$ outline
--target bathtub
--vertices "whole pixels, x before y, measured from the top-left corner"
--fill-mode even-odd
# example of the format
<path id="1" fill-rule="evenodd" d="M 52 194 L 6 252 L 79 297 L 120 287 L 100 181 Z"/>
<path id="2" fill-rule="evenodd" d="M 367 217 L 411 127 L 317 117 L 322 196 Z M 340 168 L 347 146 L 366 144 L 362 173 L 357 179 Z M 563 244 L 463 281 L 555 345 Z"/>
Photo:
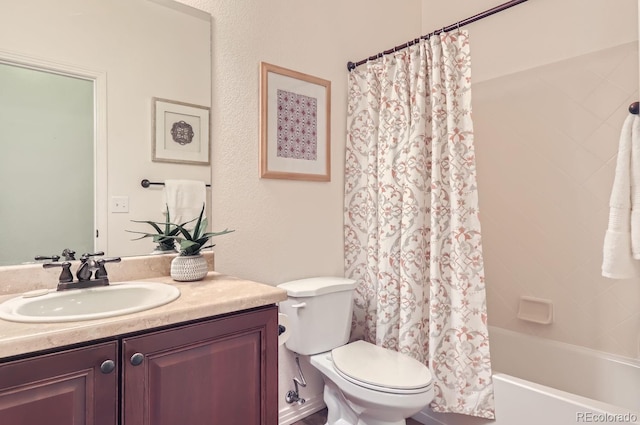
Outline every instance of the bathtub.
<path id="1" fill-rule="evenodd" d="M 640 424 L 640 361 L 616 356 L 581 347 L 522 334 L 495 327 L 489 327 L 496 409 L 496 421 L 455 414 L 438 414 L 427 408 L 413 417 L 420 422 L 429 425 L 538 425 L 613 424 Z"/>

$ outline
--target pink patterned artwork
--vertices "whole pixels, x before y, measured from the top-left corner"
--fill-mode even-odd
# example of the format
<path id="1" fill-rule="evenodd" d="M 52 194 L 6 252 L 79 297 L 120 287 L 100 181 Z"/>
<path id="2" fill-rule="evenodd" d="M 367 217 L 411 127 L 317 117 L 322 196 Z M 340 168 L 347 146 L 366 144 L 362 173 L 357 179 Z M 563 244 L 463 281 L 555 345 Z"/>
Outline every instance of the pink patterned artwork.
<path id="1" fill-rule="evenodd" d="M 277 94 L 277 157 L 316 161 L 317 159 L 317 99 L 315 98 L 278 89 Z"/>

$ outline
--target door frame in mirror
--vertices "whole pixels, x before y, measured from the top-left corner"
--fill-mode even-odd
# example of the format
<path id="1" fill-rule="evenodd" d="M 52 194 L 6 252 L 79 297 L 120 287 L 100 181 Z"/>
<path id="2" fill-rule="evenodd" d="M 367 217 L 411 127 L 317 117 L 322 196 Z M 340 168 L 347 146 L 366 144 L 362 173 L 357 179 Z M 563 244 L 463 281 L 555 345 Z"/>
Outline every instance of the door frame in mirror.
<path id="1" fill-rule="evenodd" d="M 108 223 L 107 216 L 108 212 L 107 147 L 107 77 L 106 72 L 93 70 L 82 67 L 16 53 L 0 49 L 0 63 L 11 65 L 93 81 L 94 93 L 94 193 L 94 233 L 93 238 L 95 251 L 101 251 L 108 252 Z"/>

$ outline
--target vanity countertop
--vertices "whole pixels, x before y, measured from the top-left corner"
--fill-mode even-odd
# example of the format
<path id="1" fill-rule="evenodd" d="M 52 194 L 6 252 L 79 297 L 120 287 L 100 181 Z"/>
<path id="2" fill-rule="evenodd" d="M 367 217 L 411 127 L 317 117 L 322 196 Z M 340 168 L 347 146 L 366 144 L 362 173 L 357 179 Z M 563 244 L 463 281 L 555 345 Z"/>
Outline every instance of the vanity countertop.
<path id="1" fill-rule="evenodd" d="M 215 272 L 209 272 L 205 279 L 195 282 L 177 282 L 168 277 L 157 277 L 138 280 L 160 282 L 174 285 L 181 291 L 180 297 L 171 303 L 144 311 L 110 318 L 60 323 L 20 323 L 7 321 L 0 319 L 0 358 L 8 357 L 116 336 L 228 313 L 276 303 L 287 298 L 286 292 L 277 287 L 237 278 Z M 0 302 L 18 295 L 19 294 L 0 296 Z"/>

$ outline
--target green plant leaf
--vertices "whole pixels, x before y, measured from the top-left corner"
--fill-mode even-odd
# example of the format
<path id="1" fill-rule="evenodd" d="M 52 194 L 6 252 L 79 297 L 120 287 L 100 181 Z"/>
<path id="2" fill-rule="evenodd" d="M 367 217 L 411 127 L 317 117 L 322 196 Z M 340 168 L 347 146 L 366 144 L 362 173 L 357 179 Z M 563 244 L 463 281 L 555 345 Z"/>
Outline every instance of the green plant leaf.
<path id="1" fill-rule="evenodd" d="M 153 234 L 126 230 L 124 230 L 130 233 L 134 233 L 144 235 L 133 239 L 131 240 L 139 240 L 151 237 L 152 238 L 153 238 L 159 235 Z"/>
<path id="2" fill-rule="evenodd" d="M 202 237 L 206 237 L 209 238 L 226 234 L 234 232 L 236 230 L 232 230 L 226 229 L 225 230 L 217 232 L 209 232 L 202 235 Z"/>
<path id="3" fill-rule="evenodd" d="M 164 233 L 158 225 L 160 223 L 158 223 L 151 221 L 146 221 L 134 220 L 130 220 L 137 223 L 145 223 L 150 225 L 156 230 L 158 234 L 164 234 Z"/>
<path id="4" fill-rule="evenodd" d="M 202 221 L 205 208 L 205 204 L 203 202 L 203 205 L 195 226 L 194 229 L 194 235 L 193 239 L 195 239 L 199 238 L 201 226 Z"/>
<path id="5" fill-rule="evenodd" d="M 184 249 L 190 248 L 195 246 L 199 247 L 202 245 L 194 241 L 188 240 L 181 240 L 180 243 L 181 248 Z"/>
<path id="6" fill-rule="evenodd" d="M 187 229 L 186 230 L 183 226 L 179 225 L 178 228 L 179 231 L 186 240 L 190 241 L 194 240 L 192 236 Z"/>
<path id="7" fill-rule="evenodd" d="M 166 208 L 166 218 L 165 229 L 164 234 L 169 234 L 171 231 L 171 227 L 170 222 L 171 224 L 170 216 L 169 207 L 168 209 L 168 204 L 165 204 Z"/>

